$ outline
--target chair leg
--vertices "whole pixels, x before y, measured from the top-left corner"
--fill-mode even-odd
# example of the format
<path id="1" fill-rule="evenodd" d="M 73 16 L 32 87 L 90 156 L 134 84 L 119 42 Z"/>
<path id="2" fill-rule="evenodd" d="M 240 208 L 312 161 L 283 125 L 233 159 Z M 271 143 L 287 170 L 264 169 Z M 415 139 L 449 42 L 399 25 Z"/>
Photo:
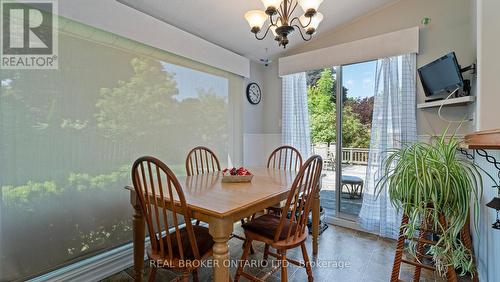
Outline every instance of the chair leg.
<path id="1" fill-rule="evenodd" d="M 313 281 L 313 276 L 311 267 L 307 251 L 305 244 L 305 242 L 304 241 L 301 245 L 301 248 L 304 262 L 306 270 L 308 277 L 308 281 L 311 282 Z"/>
<path id="2" fill-rule="evenodd" d="M 288 281 L 287 272 L 287 265 L 286 254 L 286 250 L 282 250 L 284 251 L 281 251 L 281 256 L 280 260 L 281 260 L 280 264 L 281 270 L 281 280 L 282 282 L 286 282 Z"/>
<path id="3" fill-rule="evenodd" d="M 192 274 L 193 274 L 193 282 L 199 282 L 198 269 L 195 269 Z"/>
<path id="4" fill-rule="evenodd" d="M 148 281 L 148 282 L 152 282 L 155 281 L 155 280 L 157 269 L 156 267 L 151 267 L 149 276 Z"/>
<path id="5" fill-rule="evenodd" d="M 248 257 L 252 242 L 252 240 L 248 239 L 247 238 L 244 244 L 245 247 L 240 261 L 238 267 L 234 280 L 236 282 L 238 282 L 241 275 L 243 271 L 243 267 Z"/>
<path id="6" fill-rule="evenodd" d="M 183 272 L 182 275 L 182 281 L 185 282 L 189 282 L 190 273 L 187 271 L 185 272 Z"/>
<path id="7" fill-rule="evenodd" d="M 264 260 L 267 260 L 269 255 L 269 245 L 267 244 L 265 244 L 264 252 L 263 257 Z"/>

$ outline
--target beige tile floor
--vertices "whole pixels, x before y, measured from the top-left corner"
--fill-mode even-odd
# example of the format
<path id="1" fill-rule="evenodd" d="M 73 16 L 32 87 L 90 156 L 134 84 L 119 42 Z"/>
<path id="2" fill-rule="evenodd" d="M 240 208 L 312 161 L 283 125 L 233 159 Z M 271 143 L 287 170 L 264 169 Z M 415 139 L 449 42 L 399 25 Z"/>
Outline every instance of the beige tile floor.
<path id="1" fill-rule="evenodd" d="M 330 282 L 339 281 L 345 282 L 370 281 L 389 281 L 395 249 L 395 241 L 380 238 L 377 236 L 336 226 L 330 225 L 328 229 L 322 234 L 319 240 L 319 252 L 315 261 L 330 265 L 326 267 L 313 267 L 314 281 L 326 281 Z M 289 281 L 308 281 L 305 269 L 291 265 L 288 269 Z M 108 282 L 123 281 L 131 281 L 132 267 L 103 280 Z M 241 247 L 242 241 L 233 238 L 230 242 L 231 259 L 240 259 L 242 251 Z M 165 270 L 159 270 L 155 281 L 169 281 L 176 277 L 175 273 Z M 212 268 L 202 268 L 199 272 L 201 281 L 212 281 Z M 401 275 L 401 279 L 412 282 L 413 267 L 404 266 Z M 433 272 L 423 270 L 420 281 L 443 281 L 437 278 Z M 258 260 L 262 258 L 263 245 L 254 242 L 256 253 L 250 257 Z M 297 259 L 301 259 L 300 247 L 289 251 L 288 256 Z M 246 268 L 246 271 L 261 276 L 267 271 L 262 268 Z M 280 281 L 280 273 L 276 272 L 267 281 Z M 310 239 L 308 239 L 307 247 L 311 258 L 312 252 Z M 242 233 L 241 229 L 235 226 L 235 232 Z M 232 268 L 230 273 L 234 275 L 236 269 Z M 340 267 L 341 263 L 344 263 L 344 267 Z M 248 281 L 243 278 L 239 281 Z"/>

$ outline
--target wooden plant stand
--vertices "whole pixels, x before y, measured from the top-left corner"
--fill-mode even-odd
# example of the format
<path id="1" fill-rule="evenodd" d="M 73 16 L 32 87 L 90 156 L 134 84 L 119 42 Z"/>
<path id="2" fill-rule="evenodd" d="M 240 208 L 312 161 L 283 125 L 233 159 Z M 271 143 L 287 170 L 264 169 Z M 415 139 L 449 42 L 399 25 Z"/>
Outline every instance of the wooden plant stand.
<path id="1" fill-rule="evenodd" d="M 422 259 L 426 258 L 432 260 L 432 256 L 425 255 L 424 247 L 427 245 L 436 245 L 436 241 L 429 240 L 429 235 L 434 234 L 438 235 L 440 234 L 432 229 L 433 223 L 429 218 L 422 219 L 419 230 L 419 236 L 415 238 L 407 238 L 404 234 L 404 227 L 409 221 L 408 217 L 405 213 L 402 218 L 399 236 L 397 244 L 391 278 L 391 282 L 400 282 L 400 276 L 401 264 L 404 263 L 415 266 L 413 278 L 414 282 L 420 281 L 420 277 L 422 268 L 434 271 L 437 269 L 432 265 L 422 263 Z M 469 215 L 467 221 L 460 233 L 460 238 L 470 253 L 475 265 L 475 257 L 470 232 L 470 217 Z M 416 258 L 413 260 L 408 260 L 403 258 L 405 240 L 415 241 L 417 242 L 416 249 Z M 455 268 L 449 267 L 446 276 L 448 282 L 454 282 L 458 280 Z M 444 215 L 440 215 L 439 218 L 441 225 L 446 226 L 446 221 Z M 475 272 L 473 280 L 475 282 L 479 281 L 477 274 Z"/>

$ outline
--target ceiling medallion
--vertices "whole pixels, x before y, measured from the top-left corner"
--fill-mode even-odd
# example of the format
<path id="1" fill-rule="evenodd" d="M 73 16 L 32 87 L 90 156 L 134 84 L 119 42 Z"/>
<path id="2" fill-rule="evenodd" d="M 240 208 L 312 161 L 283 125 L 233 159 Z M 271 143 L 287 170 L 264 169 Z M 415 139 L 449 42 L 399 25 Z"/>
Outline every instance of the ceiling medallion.
<path id="1" fill-rule="evenodd" d="M 320 23 L 323 19 L 323 15 L 317 11 L 323 0 L 262 0 L 266 11 L 256 10 L 249 11 L 244 15 L 251 28 L 251 32 L 255 34 L 256 39 L 262 40 L 266 37 L 270 30 L 274 34 L 275 38 L 279 45 L 285 48 L 289 42 L 288 37 L 295 29 L 299 30 L 301 36 L 305 41 L 309 41 L 317 29 Z M 292 17 L 293 13 L 299 4 L 305 13 L 299 17 Z M 268 18 L 270 22 L 265 28 L 265 32 L 261 32 L 264 24 Z"/>

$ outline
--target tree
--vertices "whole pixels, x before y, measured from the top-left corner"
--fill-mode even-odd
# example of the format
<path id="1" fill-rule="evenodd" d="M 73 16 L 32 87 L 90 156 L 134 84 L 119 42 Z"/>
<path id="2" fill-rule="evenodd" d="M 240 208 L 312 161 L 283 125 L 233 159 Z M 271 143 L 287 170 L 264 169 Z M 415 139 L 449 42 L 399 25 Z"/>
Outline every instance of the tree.
<path id="1" fill-rule="evenodd" d="M 307 77 L 307 85 L 310 86 L 315 86 L 319 80 L 323 77 L 325 80 L 326 76 L 332 76 L 335 74 L 335 70 L 332 68 L 328 68 L 330 69 L 321 69 L 309 71 L 306 73 Z M 329 84 L 329 88 L 331 88 L 331 90 L 329 90 L 330 95 L 333 103 L 336 103 L 337 84 L 335 79 L 331 80 L 331 84 Z M 348 100 L 347 95 L 348 89 L 345 87 L 343 87 L 343 101 L 347 101 Z"/>
<path id="2" fill-rule="evenodd" d="M 104 131 L 105 136 L 113 139 L 124 138 L 121 140 L 130 140 L 134 137 L 145 137 L 149 134 L 154 134 L 153 127 L 156 131 L 165 132 L 171 125 L 175 124 L 174 120 L 176 116 L 176 103 L 174 96 L 178 94 L 177 86 L 172 73 L 165 72 L 160 62 L 149 59 L 141 58 L 134 58 L 131 62 L 134 73 L 128 81 L 119 81 L 117 87 L 113 88 L 102 88 L 100 92 L 100 98 L 96 104 L 98 111 L 95 115 L 97 122 L 97 126 Z"/>
<path id="3" fill-rule="evenodd" d="M 335 97 L 332 85 L 336 85 L 331 69 L 326 69 L 321 72 L 321 76 L 317 81 L 315 85 L 310 85 L 308 89 L 308 107 L 310 116 L 311 136 L 314 143 L 322 142 L 329 144 L 336 141 L 336 108 Z M 361 123 L 359 114 L 354 113 L 350 105 L 344 105 L 343 110 L 342 139 L 344 147 L 368 147 L 370 138 L 369 128 L 365 125 Z M 344 92 L 346 96 L 347 89 Z"/>
<path id="4" fill-rule="evenodd" d="M 374 102 L 374 98 L 373 96 L 371 97 L 360 98 L 352 99 L 348 99 L 345 104 L 352 108 L 353 112 L 359 115 L 361 123 L 371 128 L 373 111 Z"/>

